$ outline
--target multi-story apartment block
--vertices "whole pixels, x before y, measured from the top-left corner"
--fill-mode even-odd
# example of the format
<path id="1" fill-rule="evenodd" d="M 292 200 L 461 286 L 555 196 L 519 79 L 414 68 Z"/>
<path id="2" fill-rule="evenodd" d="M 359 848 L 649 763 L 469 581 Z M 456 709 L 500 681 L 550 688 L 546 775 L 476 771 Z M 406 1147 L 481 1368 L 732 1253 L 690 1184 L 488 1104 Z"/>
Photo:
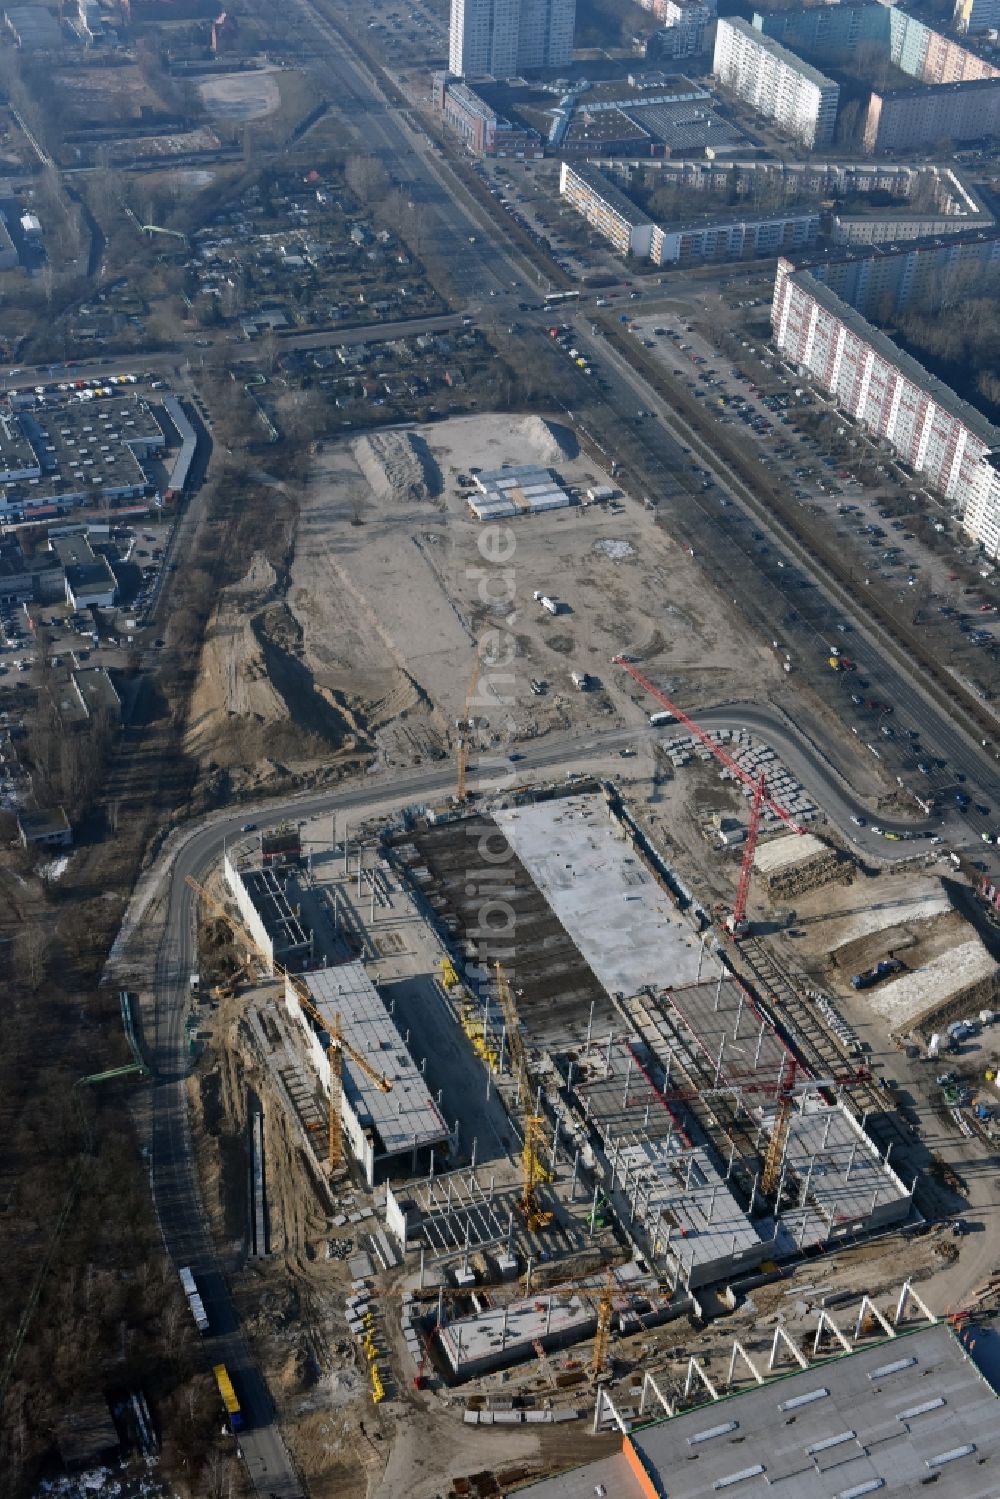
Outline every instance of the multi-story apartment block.
<path id="1" fill-rule="evenodd" d="M 796 269 L 792 261 L 780 260 L 772 305 L 773 338 L 784 357 L 808 373 L 835 399 L 840 408 L 881 439 L 953 505 L 967 534 L 993 559 L 1000 555 L 1000 477 L 994 460 L 1000 453 L 1000 430 L 894 344 L 810 270 Z"/>
<path id="2" fill-rule="evenodd" d="M 451 0 L 449 62 L 450 73 L 466 77 L 512 78 L 527 69 L 565 67 L 571 59 L 575 21 L 575 0 Z"/>
<path id="3" fill-rule="evenodd" d="M 694 0 L 689 4 L 682 4 L 677 0 L 666 0 L 663 10 L 664 27 L 649 38 L 646 45 L 646 57 L 656 60 L 673 59 L 694 56 L 706 49 L 708 31 L 716 17 L 715 5 Z"/>
<path id="4" fill-rule="evenodd" d="M 650 256 L 654 226 L 652 221 L 607 177 L 597 169 L 583 163 L 564 162 L 561 166 L 560 193 L 594 228 L 608 240 L 620 255 Z"/>
<path id="5" fill-rule="evenodd" d="M 815 245 L 819 234 L 820 215 L 818 209 L 790 209 L 760 214 L 729 214 L 686 225 L 654 228 L 651 246 L 651 259 L 658 265 L 677 265 L 767 258 Z"/>
<path id="6" fill-rule="evenodd" d="M 713 72 L 720 82 L 762 115 L 773 121 L 810 149 L 832 143 L 839 100 L 839 87 L 834 81 L 740 18 L 728 17 L 718 21 L 713 66 Z"/>
<path id="7" fill-rule="evenodd" d="M 754 14 L 754 28 L 817 63 L 837 62 L 856 56 L 859 49 L 872 49 L 876 57 L 881 52 L 887 60 L 916 81 L 928 85 L 973 81 L 997 76 L 997 69 L 975 53 L 896 6 L 875 3 L 824 5 Z"/>
<path id="8" fill-rule="evenodd" d="M 632 202 L 607 175 L 591 165 L 562 163 L 560 193 L 610 242 L 619 254 L 648 257 L 657 265 L 686 265 L 709 261 L 726 261 L 769 257 L 814 245 L 818 235 L 820 214 L 816 209 L 791 209 L 786 211 L 706 216 L 705 220 L 677 227 L 658 226 Z"/>
<path id="9" fill-rule="evenodd" d="M 958 31 L 972 35 L 985 33 L 1000 27 L 1000 0 L 956 0 L 953 15 L 953 24 Z"/>
<path id="10" fill-rule="evenodd" d="M 1000 77 L 967 82 L 874 93 L 870 97 L 865 123 L 863 142 L 865 151 L 873 153 L 891 150 L 916 150 L 939 147 L 943 143 L 992 135 L 1000 132 Z"/>

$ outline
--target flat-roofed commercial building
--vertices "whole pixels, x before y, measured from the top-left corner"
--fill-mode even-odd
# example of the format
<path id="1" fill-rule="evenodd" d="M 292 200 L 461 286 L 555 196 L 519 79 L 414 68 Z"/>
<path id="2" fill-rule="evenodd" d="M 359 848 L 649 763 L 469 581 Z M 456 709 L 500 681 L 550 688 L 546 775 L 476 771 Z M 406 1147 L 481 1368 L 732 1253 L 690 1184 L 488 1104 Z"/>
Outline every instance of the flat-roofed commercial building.
<path id="1" fill-rule="evenodd" d="M 470 150 L 477 156 L 502 159 L 541 159 L 544 155 L 544 147 L 540 135 L 530 128 L 514 124 L 496 110 L 470 86 L 447 74 L 435 75 L 433 97 L 437 108 L 448 126 L 463 138 Z"/>
<path id="2" fill-rule="evenodd" d="M 379 994 L 360 961 L 303 974 L 297 981 L 305 986 L 311 1003 L 331 1029 L 338 1028 L 345 1041 L 392 1087 L 386 1092 L 345 1052 L 342 1061 L 342 1124 L 352 1153 L 363 1170 L 370 1188 L 379 1172 L 389 1173 L 397 1162 L 409 1174 L 428 1167 L 431 1152 L 451 1138 L 445 1121 Z M 302 1008 L 290 982 L 286 984 L 287 1011 L 299 1020 L 308 1038 L 309 1054 L 325 1091 L 330 1089 L 329 1037 L 320 1033 Z"/>
<path id="3" fill-rule="evenodd" d="M 901 1329 L 893 1337 L 778 1375 L 715 1403 L 707 1401 L 661 1421 L 627 1425 L 620 1452 L 518 1490 L 521 1499 L 578 1499 L 595 1494 L 613 1499 L 647 1499 L 657 1494 L 676 1499 L 704 1499 L 718 1493 L 794 1499 L 856 1499 L 880 1493 L 891 1499 L 931 1492 L 939 1499 L 994 1499 L 997 1488 L 994 1470 L 1000 1455 L 997 1395 L 960 1340 L 946 1324 Z"/>
<path id="4" fill-rule="evenodd" d="M 739 17 L 727 17 L 718 21 L 712 72 L 722 84 L 764 117 L 772 120 L 796 139 L 811 148 L 829 145 L 833 139 L 839 100 L 839 87 L 835 82 Z"/>

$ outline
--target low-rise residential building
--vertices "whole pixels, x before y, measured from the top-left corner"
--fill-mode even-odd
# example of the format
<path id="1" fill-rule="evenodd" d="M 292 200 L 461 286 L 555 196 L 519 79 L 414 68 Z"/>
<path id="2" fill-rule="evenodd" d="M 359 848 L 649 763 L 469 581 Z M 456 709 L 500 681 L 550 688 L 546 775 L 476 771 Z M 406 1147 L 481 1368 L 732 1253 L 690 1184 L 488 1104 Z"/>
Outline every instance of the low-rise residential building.
<path id="1" fill-rule="evenodd" d="M 720 19 L 717 26 L 713 70 L 720 83 L 766 118 L 772 120 L 797 140 L 811 148 L 829 145 L 833 139 L 839 100 L 839 86 L 833 80 L 739 17 L 733 16 Z"/>
<path id="2" fill-rule="evenodd" d="M 816 380 L 835 400 L 840 408 L 892 448 L 926 483 L 951 502 L 967 534 L 993 559 L 1000 555 L 1000 474 L 996 465 L 1000 449 L 1000 429 L 897 346 L 813 273 L 783 259 L 779 264 L 772 307 L 772 327 L 775 343 L 785 358 Z"/>

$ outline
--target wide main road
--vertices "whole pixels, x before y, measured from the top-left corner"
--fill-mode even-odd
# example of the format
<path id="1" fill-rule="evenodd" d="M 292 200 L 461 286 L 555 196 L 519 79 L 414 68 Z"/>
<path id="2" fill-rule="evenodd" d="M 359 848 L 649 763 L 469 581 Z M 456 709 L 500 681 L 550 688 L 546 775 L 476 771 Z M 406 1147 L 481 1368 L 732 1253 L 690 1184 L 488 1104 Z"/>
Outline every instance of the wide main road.
<path id="1" fill-rule="evenodd" d="M 602 370 L 603 388 L 580 374 L 580 404 L 575 408 L 582 421 L 614 436 L 628 430 L 627 452 L 616 452 L 636 471 L 637 483 L 658 496 L 668 529 L 674 521 L 683 530 L 696 524 L 703 549 L 725 547 L 733 558 L 734 578 L 745 601 L 752 600 L 757 621 L 776 634 L 793 620 L 810 632 L 818 656 L 837 640 L 835 621 L 849 614 L 849 606 L 834 596 L 824 577 L 803 558 L 795 559 L 761 510 L 749 507 L 725 470 L 633 368 L 612 354 L 606 340 L 593 334 L 583 310 L 573 319 L 577 337 Z M 517 312 L 517 303 L 542 275 L 505 237 L 501 207 L 492 207 L 493 225 L 456 179 L 422 130 L 413 128 L 410 112 L 389 104 L 380 85 L 311 0 L 291 0 L 296 16 L 319 46 L 324 71 L 360 109 L 366 148 L 381 158 L 394 181 L 404 180 L 420 205 L 422 237 L 448 258 L 451 275 L 461 297 L 502 319 L 517 316 L 532 337 L 553 315 Z M 894 706 L 900 723 L 919 732 L 920 747 L 909 760 L 932 758 L 943 763 L 925 785 L 949 797 L 959 785 L 970 794 L 969 816 L 959 820 L 954 799 L 948 828 L 962 844 L 984 851 L 979 835 L 997 827 L 1000 804 L 1000 771 L 962 724 L 922 689 L 917 671 L 906 671 L 859 619 L 850 650 L 869 686 L 864 693 Z M 692 446 L 735 503 L 725 509 L 703 495 L 689 470 Z M 768 557 L 753 545 L 752 528 L 767 531 Z M 924 790 L 920 777 L 905 761 L 901 765 L 910 785 Z M 658 418 L 637 427 L 634 419 L 640 407 Z M 844 677 L 844 719 L 855 716 Z M 877 725 L 862 737 L 879 746 Z M 805 573 L 812 587 L 799 587 Z"/>

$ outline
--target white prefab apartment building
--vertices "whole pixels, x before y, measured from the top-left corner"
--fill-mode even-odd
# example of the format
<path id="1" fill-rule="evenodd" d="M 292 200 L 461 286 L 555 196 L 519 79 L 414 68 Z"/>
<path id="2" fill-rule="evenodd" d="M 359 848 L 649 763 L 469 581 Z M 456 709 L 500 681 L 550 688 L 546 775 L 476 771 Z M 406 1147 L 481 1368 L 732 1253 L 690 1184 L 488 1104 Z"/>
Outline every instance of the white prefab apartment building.
<path id="1" fill-rule="evenodd" d="M 609 241 L 621 256 L 633 255 L 645 258 L 650 256 L 654 226 L 649 216 L 641 211 L 604 173 L 586 163 L 567 163 L 561 163 L 560 194 L 600 233 Z"/>
<path id="2" fill-rule="evenodd" d="M 449 63 L 450 72 L 466 78 L 489 77 L 509 79 L 528 69 L 566 67 L 571 60 L 575 22 L 575 0 L 451 0 Z"/>
<path id="3" fill-rule="evenodd" d="M 773 339 L 785 358 L 809 374 L 833 397 L 839 407 L 884 441 L 934 489 L 951 502 L 967 535 L 995 560 L 1000 554 L 1000 430 L 897 346 L 815 276 L 782 259 L 778 266 L 772 309 Z"/>
<path id="4" fill-rule="evenodd" d="M 774 121 L 791 135 L 810 148 L 828 145 L 833 139 L 839 100 L 839 86 L 831 79 L 739 17 L 727 17 L 718 21 L 712 73 L 721 83 L 763 116 Z"/>

